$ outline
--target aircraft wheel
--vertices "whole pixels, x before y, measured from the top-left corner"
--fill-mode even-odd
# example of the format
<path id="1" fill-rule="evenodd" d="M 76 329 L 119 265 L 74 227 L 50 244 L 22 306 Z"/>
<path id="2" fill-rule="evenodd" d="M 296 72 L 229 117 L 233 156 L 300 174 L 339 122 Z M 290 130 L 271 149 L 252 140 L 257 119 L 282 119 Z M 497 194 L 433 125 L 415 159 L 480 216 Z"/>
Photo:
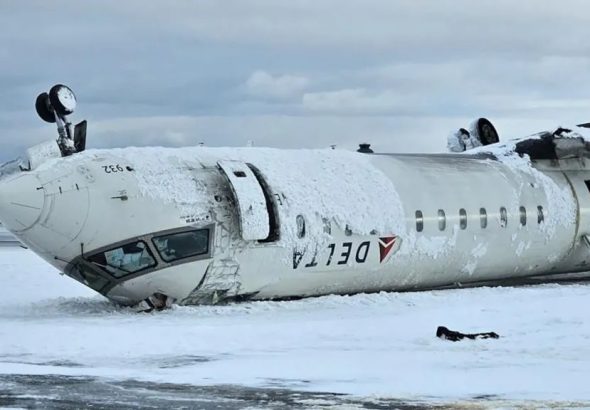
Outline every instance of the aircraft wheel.
<path id="1" fill-rule="evenodd" d="M 491 122 L 485 118 L 480 118 L 477 122 L 477 132 L 479 136 L 482 145 L 486 145 L 493 144 L 499 142 L 499 137 L 497 132 L 495 128 Z"/>
<path id="2" fill-rule="evenodd" d="M 49 97 L 51 104 L 54 108 L 57 114 L 61 117 L 72 114 L 74 112 L 76 105 L 76 99 L 75 95 L 72 90 L 68 87 L 61 84 L 57 84 L 51 88 L 49 93 Z"/>
<path id="3" fill-rule="evenodd" d="M 45 121 L 49 123 L 54 123 L 56 121 L 53 108 L 50 102 L 49 94 L 45 92 L 40 94 L 39 94 L 36 100 L 35 105 L 36 111 L 39 116 Z"/>

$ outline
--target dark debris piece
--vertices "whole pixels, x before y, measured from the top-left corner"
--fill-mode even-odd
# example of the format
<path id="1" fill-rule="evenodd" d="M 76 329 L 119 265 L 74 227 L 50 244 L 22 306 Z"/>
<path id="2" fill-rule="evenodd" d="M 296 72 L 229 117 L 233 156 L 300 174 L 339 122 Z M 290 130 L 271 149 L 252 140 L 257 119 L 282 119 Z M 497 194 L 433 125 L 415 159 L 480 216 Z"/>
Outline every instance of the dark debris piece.
<path id="1" fill-rule="evenodd" d="M 443 326 L 439 326 L 436 332 L 436 336 L 444 340 L 447 340 L 455 342 L 465 339 L 469 339 L 473 340 L 478 339 L 490 339 L 488 338 L 497 339 L 501 336 L 494 332 L 474 333 L 470 334 L 463 333 L 456 331 L 450 330 Z"/>

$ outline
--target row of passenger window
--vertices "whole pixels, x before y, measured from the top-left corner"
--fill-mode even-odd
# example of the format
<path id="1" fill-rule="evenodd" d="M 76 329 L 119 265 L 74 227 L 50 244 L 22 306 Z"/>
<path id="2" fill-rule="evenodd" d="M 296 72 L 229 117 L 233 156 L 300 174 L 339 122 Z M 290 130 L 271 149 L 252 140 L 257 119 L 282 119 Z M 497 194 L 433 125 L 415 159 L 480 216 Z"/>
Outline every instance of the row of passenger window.
<path id="1" fill-rule="evenodd" d="M 447 219 L 445 211 L 439 208 L 437 218 L 439 231 L 445 231 L 447 224 Z M 505 228 L 508 226 L 508 213 L 506 207 L 501 207 L 499 211 L 499 223 L 500 227 Z M 464 230 L 467 228 L 468 216 L 467 211 L 462 207 L 459 211 L 459 225 L 460 229 Z M 416 229 L 418 232 L 422 232 L 424 228 L 424 216 L 422 210 L 418 210 L 415 212 L 416 224 Z M 488 224 L 488 215 L 485 208 L 480 208 L 479 215 L 479 224 L 481 229 L 487 228 Z M 527 222 L 527 209 L 522 205 L 519 209 L 519 221 L 521 226 L 526 226 Z M 542 206 L 537 206 L 537 223 L 539 224 L 544 221 L 544 211 Z"/>

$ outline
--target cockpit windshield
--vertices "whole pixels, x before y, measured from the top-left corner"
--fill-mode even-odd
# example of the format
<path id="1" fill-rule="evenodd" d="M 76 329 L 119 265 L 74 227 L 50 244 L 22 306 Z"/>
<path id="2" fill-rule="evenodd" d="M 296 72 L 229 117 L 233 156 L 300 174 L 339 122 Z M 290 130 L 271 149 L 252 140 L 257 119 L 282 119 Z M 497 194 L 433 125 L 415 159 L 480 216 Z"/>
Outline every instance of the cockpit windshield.
<path id="1" fill-rule="evenodd" d="M 80 261 L 71 265 L 69 269 L 65 270 L 67 274 L 80 282 L 99 292 L 109 283 L 108 279 L 95 272 L 96 269 L 82 261 Z"/>
<path id="2" fill-rule="evenodd" d="M 75 258 L 66 270 L 67 274 L 98 291 L 107 292 L 119 283 L 157 270 L 197 260 L 211 258 L 213 235 L 213 229 L 211 225 L 200 229 L 188 228 L 173 229 L 131 238 L 126 242 L 118 242 L 118 247 L 114 244 L 110 247 L 100 248 L 92 252 Z"/>
<path id="3" fill-rule="evenodd" d="M 200 229 L 153 237 L 152 241 L 161 257 L 165 262 L 170 262 L 185 258 L 207 254 L 209 251 L 209 229 Z"/>
<path id="4" fill-rule="evenodd" d="M 88 261 L 106 270 L 115 277 L 118 278 L 155 266 L 156 262 L 145 242 L 140 241 L 130 243 L 98 253 L 87 258 Z"/>

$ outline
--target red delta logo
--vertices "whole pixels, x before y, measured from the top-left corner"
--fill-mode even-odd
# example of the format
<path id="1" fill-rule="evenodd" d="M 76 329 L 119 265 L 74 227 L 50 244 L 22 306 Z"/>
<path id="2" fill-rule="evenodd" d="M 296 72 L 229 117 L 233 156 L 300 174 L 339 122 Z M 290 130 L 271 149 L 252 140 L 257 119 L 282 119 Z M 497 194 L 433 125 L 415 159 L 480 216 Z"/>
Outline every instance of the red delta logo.
<path id="1" fill-rule="evenodd" d="M 387 237 L 380 237 L 379 240 L 380 259 L 380 263 L 381 263 L 390 255 L 391 251 L 392 250 L 397 238 L 396 236 L 389 236 Z"/>

